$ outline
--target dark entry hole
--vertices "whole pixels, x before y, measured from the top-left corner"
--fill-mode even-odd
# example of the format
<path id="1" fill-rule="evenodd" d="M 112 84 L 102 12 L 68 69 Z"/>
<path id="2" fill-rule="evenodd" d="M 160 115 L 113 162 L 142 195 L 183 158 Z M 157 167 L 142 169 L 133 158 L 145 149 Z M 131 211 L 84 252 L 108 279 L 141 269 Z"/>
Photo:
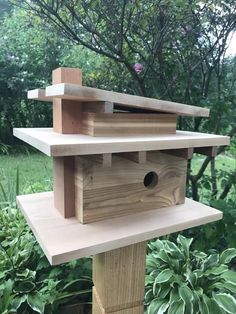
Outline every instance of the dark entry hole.
<path id="1" fill-rule="evenodd" d="M 144 180 L 143 182 L 145 187 L 149 189 L 151 189 L 155 187 L 157 185 L 158 181 L 158 176 L 156 172 L 152 171 L 150 172 L 149 172 L 145 175 Z"/>

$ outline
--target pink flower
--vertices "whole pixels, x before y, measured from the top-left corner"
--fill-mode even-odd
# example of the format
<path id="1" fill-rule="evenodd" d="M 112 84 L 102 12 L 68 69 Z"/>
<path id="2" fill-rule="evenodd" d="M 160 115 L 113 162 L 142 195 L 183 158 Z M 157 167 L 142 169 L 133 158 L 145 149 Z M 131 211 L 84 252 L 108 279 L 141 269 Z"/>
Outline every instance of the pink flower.
<path id="1" fill-rule="evenodd" d="M 143 65 L 139 63 L 135 63 L 134 68 L 135 72 L 138 74 L 140 74 L 143 70 Z"/>

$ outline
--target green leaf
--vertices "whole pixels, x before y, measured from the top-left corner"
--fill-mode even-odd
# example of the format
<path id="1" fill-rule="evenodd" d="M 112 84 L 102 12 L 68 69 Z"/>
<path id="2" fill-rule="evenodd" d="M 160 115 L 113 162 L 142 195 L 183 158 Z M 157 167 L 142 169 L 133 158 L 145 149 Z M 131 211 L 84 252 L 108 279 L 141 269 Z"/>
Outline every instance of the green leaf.
<path id="1" fill-rule="evenodd" d="M 193 312 L 193 306 L 192 302 L 193 298 L 193 294 L 191 290 L 188 286 L 184 285 L 186 286 L 182 286 L 178 288 L 180 298 L 184 301 L 187 313 L 192 314 Z"/>
<path id="2" fill-rule="evenodd" d="M 203 271 L 207 271 L 206 270 L 215 266 L 218 266 L 219 262 L 219 254 L 214 253 L 216 254 L 211 254 L 204 262 L 202 265 L 202 266 Z"/>
<path id="3" fill-rule="evenodd" d="M 158 284 L 163 283 L 169 281 L 169 280 L 173 275 L 173 271 L 169 269 L 164 269 L 166 270 L 161 271 L 157 276 L 155 279 L 155 284 Z"/>
<path id="4" fill-rule="evenodd" d="M 43 299 L 41 295 L 37 292 L 33 294 L 29 294 L 27 297 L 27 301 L 30 307 L 35 311 L 41 314 L 45 313 L 44 312 L 45 303 L 46 303 Z"/>
<path id="5" fill-rule="evenodd" d="M 11 304 L 11 308 L 12 310 L 17 312 L 17 309 L 26 301 L 27 297 L 27 295 L 21 295 L 23 296 L 18 296 L 14 298 Z"/>
<path id="6" fill-rule="evenodd" d="M 223 293 L 219 293 L 217 294 L 213 294 L 213 299 L 215 300 L 219 307 L 226 311 L 227 313 L 234 314 L 236 313 L 236 301 L 234 297 L 232 295 Z"/>
<path id="7" fill-rule="evenodd" d="M 232 259 L 236 257 L 236 249 L 234 248 L 230 248 L 228 249 L 227 249 L 221 253 L 220 258 L 220 263 L 225 264 L 226 264 L 230 262 L 231 262 Z"/>
<path id="8" fill-rule="evenodd" d="M 154 283 L 154 279 L 153 276 L 147 275 L 145 277 L 145 285 L 152 284 Z"/>
<path id="9" fill-rule="evenodd" d="M 170 305 L 168 309 L 168 314 L 184 314 L 185 312 L 185 305 L 183 301 L 181 300 L 175 300 L 177 301 L 173 301 Z"/>
<path id="10" fill-rule="evenodd" d="M 189 251 L 191 244 L 193 240 L 193 238 L 188 239 L 181 235 L 178 235 L 177 242 L 181 245 L 183 250 L 184 250 L 184 253 L 187 258 L 189 257 Z"/>
<path id="11" fill-rule="evenodd" d="M 230 270 L 226 272 L 225 272 L 221 275 L 221 279 L 222 277 L 225 281 L 234 285 L 236 285 L 236 272 L 234 271 L 230 271 Z"/>
<path id="12" fill-rule="evenodd" d="M 153 299 L 148 308 L 148 314 L 161 314 L 165 312 L 168 307 L 168 302 L 166 302 L 166 300 L 156 298 L 154 299 Z"/>

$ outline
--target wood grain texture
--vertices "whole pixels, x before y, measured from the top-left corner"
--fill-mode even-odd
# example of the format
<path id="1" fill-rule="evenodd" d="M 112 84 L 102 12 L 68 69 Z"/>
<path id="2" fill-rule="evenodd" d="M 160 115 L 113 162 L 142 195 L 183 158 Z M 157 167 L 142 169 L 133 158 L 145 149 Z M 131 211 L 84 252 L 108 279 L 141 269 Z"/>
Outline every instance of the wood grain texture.
<path id="1" fill-rule="evenodd" d="M 77 68 L 61 67 L 52 71 L 52 82 L 53 84 L 68 83 L 82 85 L 82 70 Z"/>
<path id="2" fill-rule="evenodd" d="M 204 205 L 189 199 L 186 199 L 184 204 L 180 205 L 157 209 L 108 220 L 101 221 L 89 224 L 80 224 L 75 217 L 64 219 L 53 206 L 53 192 L 36 193 L 36 194 L 17 196 L 17 202 L 28 223 L 51 264 L 59 264 L 83 257 L 100 253 L 137 243 L 161 236 L 197 226 L 221 219 L 223 214 L 214 208 Z"/>
<path id="3" fill-rule="evenodd" d="M 111 91 L 103 90 L 89 87 L 81 86 L 74 84 L 56 84 L 46 88 L 46 96 L 53 97 L 57 97 L 63 99 L 70 99 L 84 102 L 95 101 L 108 101 L 123 105 L 127 107 L 136 108 L 147 109 L 157 111 L 173 113 L 180 115 L 187 115 L 209 117 L 209 109 L 193 106 L 167 101 L 150 98 L 119 93 Z"/>
<path id="4" fill-rule="evenodd" d="M 193 147 L 188 147 L 190 148 L 177 149 L 163 150 L 163 154 L 164 153 L 172 155 L 179 157 L 181 157 L 188 160 L 189 159 L 191 159 L 193 157 L 194 149 Z"/>
<path id="5" fill-rule="evenodd" d="M 144 296 L 145 276 L 146 254 L 146 242 L 140 242 L 142 243 L 135 244 L 107 252 L 95 255 L 93 259 L 93 280 L 95 288 L 95 293 L 98 297 L 102 306 L 106 313 L 116 312 L 141 306 L 143 303 Z"/>
<path id="6" fill-rule="evenodd" d="M 96 292 L 95 288 L 93 286 L 93 294 L 92 309 L 92 313 L 95 314 L 106 314 L 110 313 L 106 311 L 105 310 L 102 306 L 101 302 L 97 293 Z M 116 314 L 143 314 L 144 312 L 144 305 L 140 305 L 140 306 L 130 308 L 113 312 L 111 313 Z"/>
<path id="7" fill-rule="evenodd" d="M 53 98 L 53 131 L 63 134 L 74 134 L 81 133 L 82 127 L 81 121 L 82 119 L 82 103 L 64 99 L 57 98 Z M 82 85 L 82 72 L 80 69 L 70 68 L 57 68 L 52 73 L 52 78 L 53 84 L 63 83 L 67 82 L 68 83 L 72 83 Z"/>
<path id="8" fill-rule="evenodd" d="M 119 156 L 113 155 L 111 167 L 104 168 L 100 163 L 96 163 L 93 156 L 79 157 L 75 157 L 75 209 L 76 215 L 81 223 L 90 223 L 95 221 L 107 219 L 149 210 L 155 208 L 165 207 L 183 203 L 185 199 L 185 190 L 187 163 L 185 159 L 156 152 L 149 152 L 147 155 L 147 163 L 139 164 Z M 145 186 L 146 180 L 148 185 Z"/>
<path id="9" fill-rule="evenodd" d="M 159 150 L 187 148 L 192 147 L 200 147 L 228 145 L 230 141 L 230 137 L 217 135 L 182 131 L 177 131 L 176 134 L 148 136 L 102 137 L 91 137 L 86 135 L 76 134 L 72 134 L 68 135 L 55 133 L 51 128 L 17 128 L 13 130 L 15 136 L 50 156 L 65 156 L 80 155 L 95 154 L 112 153 Z"/>
<path id="10" fill-rule="evenodd" d="M 177 116 L 173 114 L 146 114 L 124 113 L 93 113 L 89 112 L 87 113 L 83 113 L 82 120 L 82 133 L 92 136 L 115 136 L 134 135 L 171 134 L 176 133 L 176 122 Z"/>
<path id="11" fill-rule="evenodd" d="M 74 173 L 75 175 L 74 168 L 74 156 L 69 156 L 65 157 L 53 157 L 53 181 L 54 199 L 54 203 L 55 207 L 60 213 L 64 218 L 67 218 L 75 216 L 75 194 Z"/>

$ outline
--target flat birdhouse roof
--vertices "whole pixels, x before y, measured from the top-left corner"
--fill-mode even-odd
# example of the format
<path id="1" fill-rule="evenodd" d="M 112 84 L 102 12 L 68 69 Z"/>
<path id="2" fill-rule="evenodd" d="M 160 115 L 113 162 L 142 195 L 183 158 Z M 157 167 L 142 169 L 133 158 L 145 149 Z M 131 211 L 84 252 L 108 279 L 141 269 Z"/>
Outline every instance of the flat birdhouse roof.
<path id="1" fill-rule="evenodd" d="M 28 92 L 28 98 L 43 101 L 51 101 L 55 98 L 65 99 L 72 100 L 85 103 L 88 102 L 97 102 L 97 106 L 99 106 L 99 102 L 110 102 L 114 103 L 114 108 L 119 108 L 134 110 L 144 110 L 156 112 L 162 112 L 171 113 L 184 116 L 209 117 L 209 109 L 204 108 L 196 106 L 192 106 L 184 104 L 163 100 L 132 95 L 126 94 L 94 88 L 73 84 L 65 83 L 55 84 L 56 85 L 48 86 L 45 90 L 39 89 L 32 90 Z"/>

